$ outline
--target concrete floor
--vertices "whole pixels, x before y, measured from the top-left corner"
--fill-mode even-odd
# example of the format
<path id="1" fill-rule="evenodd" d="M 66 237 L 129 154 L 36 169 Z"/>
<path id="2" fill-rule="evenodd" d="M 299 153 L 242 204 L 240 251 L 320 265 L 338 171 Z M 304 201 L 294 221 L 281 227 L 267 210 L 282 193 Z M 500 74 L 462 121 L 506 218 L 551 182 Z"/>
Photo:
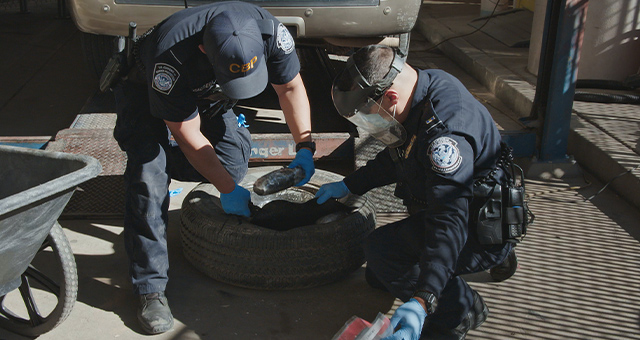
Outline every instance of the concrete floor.
<path id="1" fill-rule="evenodd" d="M 481 329 L 469 332 L 468 339 L 639 339 L 640 274 L 639 213 L 609 191 L 604 192 L 591 201 L 583 201 L 603 185 L 586 175 L 589 182 L 581 180 L 527 181 L 531 209 L 536 215 L 536 221 L 525 240 L 517 249 L 521 267 L 512 278 L 502 283 L 492 282 L 487 272 L 466 276 L 469 283 L 484 296 L 491 312 L 490 317 Z M 315 288 L 290 291 L 263 291 L 240 288 L 215 281 L 198 271 L 183 257 L 179 229 L 179 209 L 182 199 L 194 183 L 173 182 L 171 189 L 183 188 L 184 192 L 171 200 L 168 236 L 171 268 L 167 293 L 176 321 L 175 330 L 152 338 L 166 339 L 330 339 L 352 315 L 372 321 L 379 312 L 390 316 L 400 303 L 387 293 L 370 288 L 364 280 L 362 268 L 340 281 Z M 141 339 L 147 337 L 137 324 L 123 245 L 121 220 L 60 220 L 76 258 L 79 281 L 78 299 L 70 316 L 54 330 L 39 337 L 46 340 L 69 339 Z M 401 214 L 378 215 L 379 226 L 400 218 Z M 0 339 L 13 340 L 27 339 L 0 329 Z M 16 299 L 17 293 L 11 292 L 7 299 Z"/>
<path id="2" fill-rule="evenodd" d="M 527 179 L 527 191 L 536 220 L 524 242 L 517 247 L 521 269 L 510 279 L 501 283 L 492 282 L 486 272 L 468 276 L 469 283 L 483 295 L 491 311 L 489 319 L 479 330 L 470 332 L 468 339 L 640 339 L 640 212 L 608 189 L 589 201 L 584 201 L 604 185 L 587 172 L 581 177 L 549 180 Z M 183 256 L 179 232 L 180 204 L 194 183 L 173 182 L 170 189 L 183 188 L 182 193 L 172 198 L 168 233 L 171 265 L 170 280 L 167 292 L 176 321 L 173 331 L 152 338 L 161 339 L 330 339 L 351 316 L 356 315 L 372 321 L 378 312 L 391 316 L 398 303 L 392 296 L 369 287 L 364 280 L 362 268 L 339 282 L 315 288 L 291 291 L 261 291 L 240 288 L 214 281 L 194 268 Z M 27 16 L 3 11 L 0 15 L 0 40 L 16 48 L 3 49 L 0 53 L 7 62 L 2 64 L 3 80 L 0 85 L 0 136 L 53 136 L 61 129 L 67 128 L 97 88 L 95 77 L 87 71 L 80 55 L 79 33 L 69 20 L 55 18 L 55 8 L 45 2 L 40 12 L 36 7 Z M 54 330 L 39 337 L 46 340 L 71 339 L 131 339 L 148 338 L 137 324 L 122 239 L 122 221 L 118 219 L 75 219 L 60 220 L 75 255 L 79 279 L 78 299 L 70 316 Z M 476 96 L 486 101 L 498 125 L 507 127 L 515 121 L 507 106 L 445 55 L 435 52 L 420 54 L 419 39 L 414 38 L 413 61 L 417 66 L 442 68 L 459 77 Z M 382 214 L 377 217 L 379 225 L 401 218 L 403 214 Z M 19 340 L 24 338 L 0 329 L 0 339 Z M 16 296 L 7 295 L 9 302 Z"/>

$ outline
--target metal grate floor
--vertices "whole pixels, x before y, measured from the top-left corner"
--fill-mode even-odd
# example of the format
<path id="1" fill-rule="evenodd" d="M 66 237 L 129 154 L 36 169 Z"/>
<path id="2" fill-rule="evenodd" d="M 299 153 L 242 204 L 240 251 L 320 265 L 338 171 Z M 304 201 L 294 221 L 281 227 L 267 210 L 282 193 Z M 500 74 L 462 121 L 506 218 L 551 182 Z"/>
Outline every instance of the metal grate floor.
<path id="1" fill-rule="evenodd" d="M 605 192 L 592 201 L 584 201 L 599 188 L 585 183 L 576 186 L 564 181 L 527 181 L 527 192 L 530 199 L 530 208 L 536 215 L 536 219 L 523 242 L 516 249 L 520 267 L 513 277 L 503 282 L 493 282 L 487 272 L 464 276 L 468 283 L 482 295 L 490 310 L 489 319 L 478 329 L 469 333 L 467 339 L 640 339 L 639 309 L 640 303 L 640 243 L 636 239 L 640 231 L 637 227 L 638 214 L 628 214 L 629 208 L 618 198 Z M 407 214 L 383 214 L 378 216 L 378 226 L 403 218 Z M 389 317 L 400 304 L 398 300 L 387 314 Z"/>
<path id="2" fill-rule="evenodd" d="M 60 131 L 57 135 L 54 142 L 49 143 L 47 150 L 89 155 L 97 159 L 102 165 L 103 169 L 99 176 L 80 185 L 65 208 L 62 215 L 63 218 L 96 217 L 112 218 L 122 216 L 124 212 L 124 185 L 123 176 L 126 165 L 126 154 L 122 152 L 112 135 L 114 130 L 102 127 L 115 122 L 115 118 L 110 115 L 95 114 L 91 115 L 79 115 L 71 128 Z"/>

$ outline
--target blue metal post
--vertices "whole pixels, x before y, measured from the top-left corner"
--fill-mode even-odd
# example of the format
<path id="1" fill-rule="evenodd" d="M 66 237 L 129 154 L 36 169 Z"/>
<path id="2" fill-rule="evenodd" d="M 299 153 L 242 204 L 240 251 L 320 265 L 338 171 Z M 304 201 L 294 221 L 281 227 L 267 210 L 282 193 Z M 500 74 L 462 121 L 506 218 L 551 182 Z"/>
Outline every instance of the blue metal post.
<path id="1" fill-rule="evenodd" d="M 588 0 L 548 0 L 541 52 L 537 89 L 533 105 L 532 118 L 542 121 L 542 127 L 539 133 L 539 161 L 550 162 L 567 160 L 567 143 L 570 130 L 570 124 L 580 51 L 584 29 Z"/>

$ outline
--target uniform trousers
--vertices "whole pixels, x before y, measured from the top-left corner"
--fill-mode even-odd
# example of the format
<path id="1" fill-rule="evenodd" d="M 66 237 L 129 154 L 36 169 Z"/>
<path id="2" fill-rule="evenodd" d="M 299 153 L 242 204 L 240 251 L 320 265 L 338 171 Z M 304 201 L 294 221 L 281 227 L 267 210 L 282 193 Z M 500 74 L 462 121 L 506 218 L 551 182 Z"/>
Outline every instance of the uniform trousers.
<path id="1" fill-rule="evenodd" d="M 150 111 L 146 85 L 123 80 L 114 90 L 118 115 L 114 136 L 121 148 L 127 155 L 127 164 L 124 176 L 126 188 L 124 223 L 125 248 L 129 258 L 129 272 L 135 294 L 146 294 L 164 291 L 168 281 L 169 259 L 167 245 L 167 237 L 169 194 L 168 189 L 171 178 L 183 181 L 208 182 L 205 178 L 194 169 L 179 148 L 170 144 L 168 130 L 163 120 L 152 116 Z M 219 159 L 236 183 L 240 182 L 247 173 L 250 154 L 251 138 L 247 128 L 239 126 L 236 116 L 231 109 L 212 117 L 201 117 L 202 124 L 201 131 L 214 147 Z"/>
<path id="2" fill-rule="evenodd" d="M 365 241 L 365 253 L 367 262 L 366 277 L 370 285 L 377 288 L 385 289 L 404 302 L 410 300 L 413 294 L 417 289 L 419 275 L 421 270 L 419 264 L 426 239 L 433 236 L 433 229 L 425 225 L 425 211 L 420 211 L 404 219 L 378 228 L 371 233 Z M 501 245 L 485 246 L 478 243 L 475 237 L 469 236 L 455 264 L 455 272 L 448 280 L 438 299 L 438 303 L 435 313 L 428 316 L 425 325 L 434 324 L 443 329 L 455 328 L 465 317 L 473 305 L 473 297 L 471 288 L 460 275 L 474 273 L 486 270 L 501 264 L 505 259 L 512 247 L 511 243 Z M 447 259 L 452 258 L 453 254 L 437 253 L 432 256 Z M 445 246 L 440 248 L 450 250 L 456 247 Z"/>

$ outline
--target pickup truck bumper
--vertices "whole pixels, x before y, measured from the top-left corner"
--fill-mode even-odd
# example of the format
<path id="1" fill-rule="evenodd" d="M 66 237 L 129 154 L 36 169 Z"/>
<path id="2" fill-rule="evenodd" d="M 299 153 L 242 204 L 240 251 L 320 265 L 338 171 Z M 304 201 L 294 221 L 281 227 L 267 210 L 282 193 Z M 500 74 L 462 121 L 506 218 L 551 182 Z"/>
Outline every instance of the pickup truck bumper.
<path id="1" fill-rule="evenodd" d="M 325 38 L 329 37 L 348 38 L 374 37 L 409 32 L 415 24 L 421 4 L 420 0 L 351 0 L 347 1 L 312 1 L 308 2 L 298 1 L 286 2 L 278 1 L 252 1 L 268 10 L 290 29 L 296 38 Z M 139 33 L 143 32 L 173 13 L 184 8 L 184 1 L 176 0 L 153 2 L 138 0 L 69 0 L 69 6 L 72 18 L 77 26 L 82 32 L 105 35 L 127 35 L 129 22 L 133 21 L 137 23 Z M 196 5 L 205 3 L 192 1 L 189 5 Z"/>

